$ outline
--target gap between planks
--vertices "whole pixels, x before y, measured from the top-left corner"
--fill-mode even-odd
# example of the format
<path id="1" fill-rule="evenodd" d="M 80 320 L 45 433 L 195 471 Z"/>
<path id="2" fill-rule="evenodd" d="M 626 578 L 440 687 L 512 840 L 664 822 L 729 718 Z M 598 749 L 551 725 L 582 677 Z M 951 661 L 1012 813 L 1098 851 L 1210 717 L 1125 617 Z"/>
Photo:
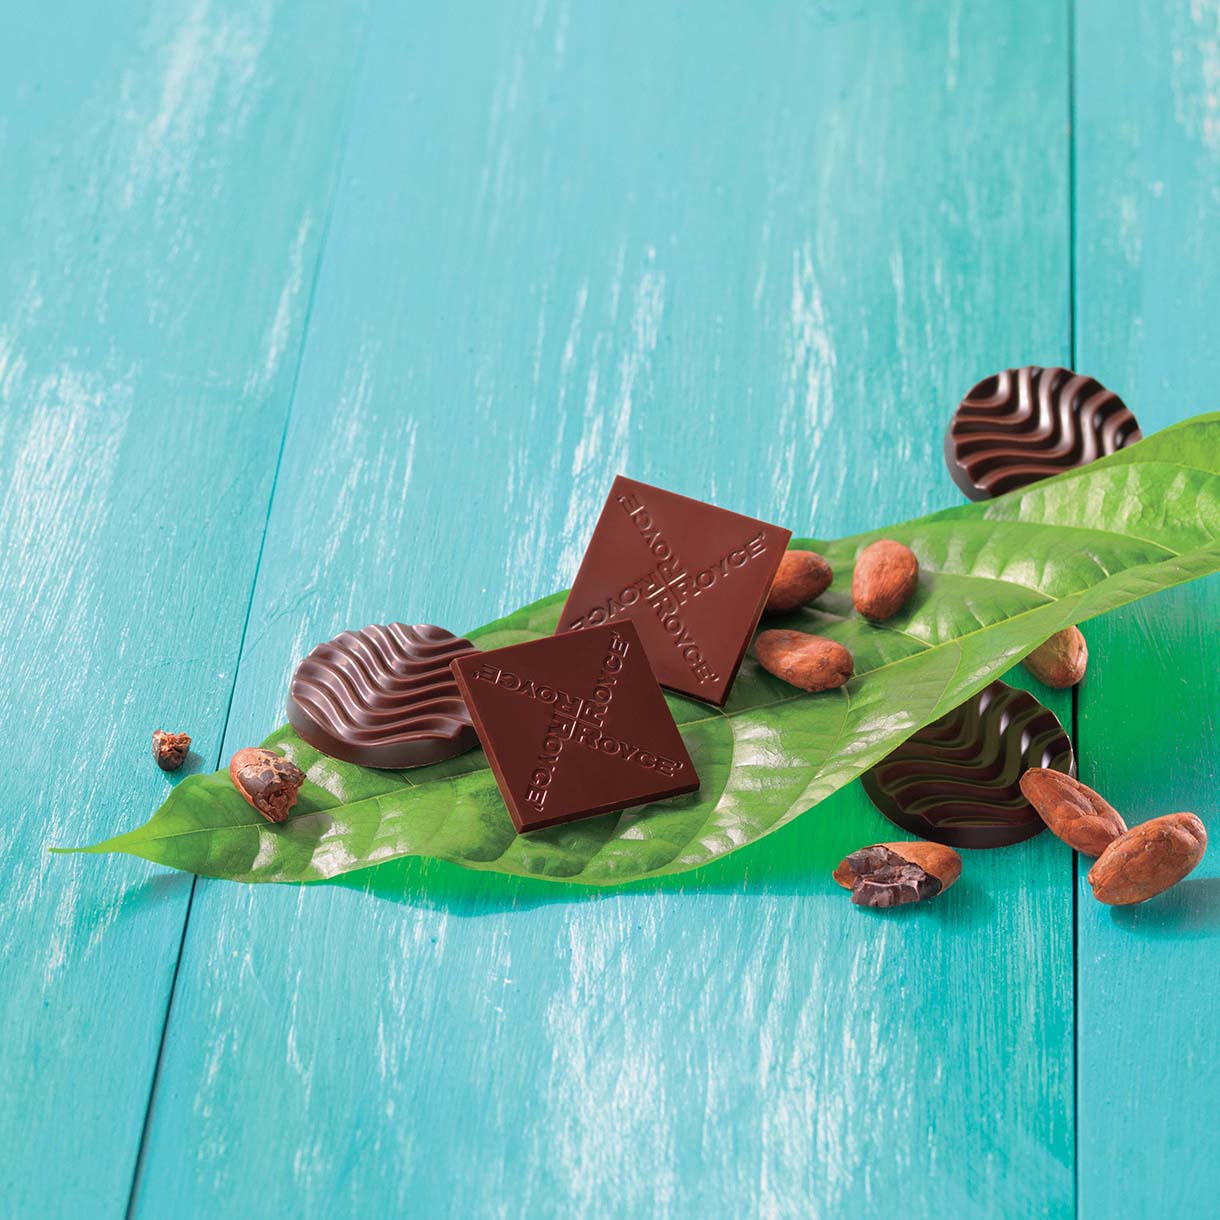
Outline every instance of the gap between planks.
<path id="1" fill-rule="evenodd" d="M 250 588 L 213 769 L 219 769 L 227 748 L 226 739 L 252 613 L 289 430 L 294 411 L 300 374 L 309 335 L 317 289 L 347 156 L 355 101 L 364 70 L 372 24 L 371 17 L 366 24 L 344 105 L 345 111 L 335 172 L 313 267 L 293 372 L 256 560 L 250 579 Z M 124 1214 L 125 1220 L 134 1220 L 143 1175 L 167 1040 L 192 913 L 200 878 L 196 875 L 191 882 L 164 1012 Z"/>

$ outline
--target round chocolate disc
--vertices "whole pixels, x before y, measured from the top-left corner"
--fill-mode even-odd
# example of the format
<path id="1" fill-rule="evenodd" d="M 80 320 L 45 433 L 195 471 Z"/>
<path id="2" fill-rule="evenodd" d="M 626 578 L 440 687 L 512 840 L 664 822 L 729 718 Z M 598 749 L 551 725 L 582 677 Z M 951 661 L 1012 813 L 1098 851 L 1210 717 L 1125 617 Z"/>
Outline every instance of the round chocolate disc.
<path id="1" fill-rule="evenodd" d="M 870 800 L 891 822 L 913 835 L 958 848 L 990 848 L 1014 844 L 1037 835 L 1046 826 L 1018 788 L 1021 777 L 1030 767 L 1044 767 L 1074 775 L 1075 761 L 1070 738 L 1055 715 L 1029 693 L 996 680 L 954 711 L 922 729 L 861 778 Z"/>
<path id="2" fill-rule="evenodd" d="M 291 684 L 287 707 L 289 721 L 302 739 L 325 754 L 366 767 L 396 769 L 426 765 L 460 754 L 479 744 L 473 724 L 450 669 L 451 661 L 478 650 L 467 640 L 436 626 L 394 623 L 345 632 L 314 649 L 299 665 Z"/>
<path id="3" fill-rule="evenodd" d="M 954 482 L 973 501 L 990 498 L 1094 461 L 1143 438 L 1137 422 L 1122 400 L 1095 380 L 1060 367 L 1028 366 L 1004 371 L 980 381 L 967 394 L 956 411 L 945 438 L 945 459 Z"/>

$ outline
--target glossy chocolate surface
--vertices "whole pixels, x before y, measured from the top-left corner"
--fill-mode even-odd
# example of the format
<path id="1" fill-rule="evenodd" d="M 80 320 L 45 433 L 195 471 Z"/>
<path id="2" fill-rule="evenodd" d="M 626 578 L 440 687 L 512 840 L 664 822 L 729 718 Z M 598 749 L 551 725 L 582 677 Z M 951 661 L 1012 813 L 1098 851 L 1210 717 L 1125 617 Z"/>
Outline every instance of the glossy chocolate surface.
<path id="1" fill-rule="evenodd" d="M 1073 775 L 1075 764 L 1070 738 L 1054 714 L 1029 693 L 996 681 L 953 712 L 919 731 L 861 778 L 872 803 L 894 824 L 920 837 L 959 848 L 990 848 L 1018 843 L 1043 831 L 1045 824 L 1020 791 L 1019 780 L 1029 767 L 1046 767 Z"/>
<path id="2" fill-rule="evenodd" d="M 474 748 L 478 744 L 474 728 L 449 667 L 455 658 L 477 651 L 469 641 L 437 626 L 394 623 L 345 632 L 314 649 L 301 663 L 292 680 L 287 708 L 290 723 L 303 740 L 326 754 L 362 766 L 387 769 L 409 768 L 437 762 Z"/>
<path id="3" fill-rule="evenodd" d="M 526 832 L 693 791 L 699 786 L 696 773 L 631 620 L 619 622 L 467 656 L 454 662 L 453 670 L 516 828 Z"/>
<path id="4" fill-rule="evenodd" d="M 620 476 L 614 482 L 561 615 L 558 632 L 567 632 L 611 622 L 634 621 L 657 679 L 666 687 L 717 705 L 723 705 L 766 602 L 773 579 L 791 535 L 788 530 Z"/>
<path id="5" fill-rule="evenodd" d="M 945 437 L 945 457 L 952 478 L 967 496 L 975 500 L 991 498 L 1088 463 L 1138 441 L 1142 436 L 1137 421 L 1121 399 L 1094 379 L 1059 367 L 1029 366 L 1005 370 L 976 384 L 959 405 Z"/>

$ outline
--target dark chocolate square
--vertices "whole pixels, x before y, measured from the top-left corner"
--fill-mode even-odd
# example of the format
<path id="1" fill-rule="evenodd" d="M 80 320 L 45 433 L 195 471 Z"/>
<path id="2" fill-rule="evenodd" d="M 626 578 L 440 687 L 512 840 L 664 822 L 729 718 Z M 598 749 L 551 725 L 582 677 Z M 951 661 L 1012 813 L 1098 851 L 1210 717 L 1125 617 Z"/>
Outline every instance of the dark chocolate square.
<path id="1" fill-rule="evenodd" d="M 620 476 L 615 479 L 564 608 L 557 631 L 568 632 L 628 618 L 635 623 L 656 676 L 663 686 L 719 706 L 723 705 L 762 612 L 777 568 L 792 534 L 788 530 Z"/>
<path id="2" fill-rule="evenodd" d="M 451 667 L 516 828 L 525 832 L 696 790 L 699 780 L 632 622 L 626 621 L 584 631 L 555 636 L 459 658 Z"/>

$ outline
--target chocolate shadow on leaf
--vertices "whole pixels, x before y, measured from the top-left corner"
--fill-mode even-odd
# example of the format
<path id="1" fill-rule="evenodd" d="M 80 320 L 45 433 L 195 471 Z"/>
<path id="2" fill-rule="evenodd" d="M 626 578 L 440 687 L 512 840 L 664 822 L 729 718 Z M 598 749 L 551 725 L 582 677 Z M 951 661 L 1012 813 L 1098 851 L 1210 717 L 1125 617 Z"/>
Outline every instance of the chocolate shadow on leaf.
<path id="1" fill-rule="evenodd" d="M 766 838 L 694 871 L 626 882 L 620 886 L 590 886 L 584 883 L 516 877 L 416 856 L 404 857 L 360 871 L 309 884 L 356 889 L 380 900 L 470 915 L 567 903 L 585 903 L 607 898 L 663 893 L 773 895 L 844 895 L 830 877 L 833 869 L 846 853 L 863 843 L 877 841 L 888 825 L 867 801 L 857 783 L 822 802 L 822 817 L 797 819 Z"/>

